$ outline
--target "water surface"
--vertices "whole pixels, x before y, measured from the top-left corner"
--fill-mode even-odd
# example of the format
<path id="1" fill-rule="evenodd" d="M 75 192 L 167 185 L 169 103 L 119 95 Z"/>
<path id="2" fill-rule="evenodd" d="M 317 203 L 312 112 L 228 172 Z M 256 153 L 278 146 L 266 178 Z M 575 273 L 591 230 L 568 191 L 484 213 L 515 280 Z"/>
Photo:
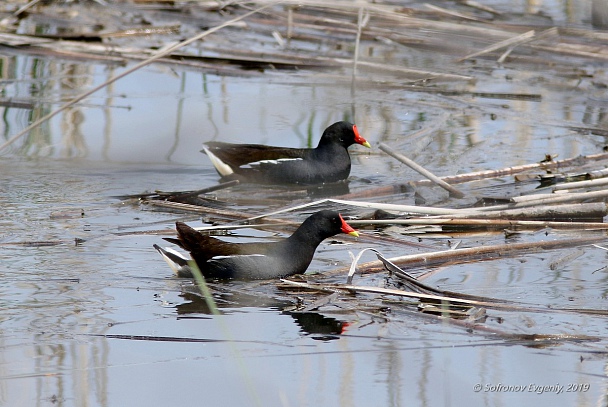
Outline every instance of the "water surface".
<path id="1" fill-rule="evenodd" d="M 140 70 L 63 113 L 2 151 L 0 161 L 0 319 L 2 326 L 0 361 L 0 405 L 32 405 L 93 406 L 190 404 L 283 406 L 330 405 L 361 406 L 442 405 L 606 405 L 605 341 L 560 340 L 540 343 L 505 338 L 505 334 L 606 336 L 605 317 L 579 314 L 488 311 L 488 319 L 475 331 L 420 314 L 414 303 L 362 294 L 306 316 L 287 312 L 299 295 L 276 288 L 274 283 L 235 282 L 212 287 L 223 315 L 212 317 L 189 280 L 176 279 L 152 247 L 171 235 L 175 219 L 199 226 L 201 215 L 161 211 L 115 197 L 157 190 L 194 190 L 215 185 L 219 178 L 200 149 L 204 141 L 250 142 L 298 147 L 314 146 L 324 128 L 337 120 L 352 120 L 374 147 L 384 141 L 441 176 L 539 162 L 547 153 L 561 158 L 600 153 L 606 142 L 601 132 L 576 129 L 605 129 L 603 105 L 607 80 L 602 61 L 578 59 L 560 66 L 480 59 L 468 65 L 445 66 L 453 58 L 422 49 L 401 49 L 390 62 L 475 76 L 475 81 L 446 81 L 445 88 L 454 91 L 540 95 L 540 99 L 522 100 L 408 91 L 394 76 L 389 84 L 366 82 L 387 73 L 361 71 L 361 80 L 353 88 L 349 70 L 225 76 L 161 64 Z M 425 282 L 446 289 L 552 307 L 606 309 L 606 252 L 588 246 L 580 257 L 554 270 L 548 265 L 569 251 L 536 253 L 493 261 L 446 266 Z M 4 141 L 58 104 L 122 71 L 123 67 L 17 54 L 3 56 L 3 94 L 14 98 L 36 97 L 43 101 L 31 109 L 4 108 L 0 131 Z M 327 240 L 319 248 L 308 273 L 323 273 L 350 264 L 350 254 L 372 245 L 388 256 L 447 249 L 455 238 L 468 247 L 508 242 L 501 233 L 427 238 L 405 235 L 396 228 L 364 231 L 366 235 L 396 238 L 400 243 L 343 238 L 341 245 Z M 354 146 L 350 193 L 421 178 L 417 174 L 378 151 Z M 252 215 L 302 202 L 305 193 L 243 186 L 216 193 L 229 209 Z M 429 205 L 465 205 L 484 195 L 534 189 L 534 184 L 512 186 L 512 177 L 462 185 L 468 199 L 456 202 L 435 187 L 417 190 Z M 559 24 L 591 29 L 585 15 L 587 4 L 578 8 L 554 2 L 495 2 L 494 7 L 511 7 L 518 13 L 543 11 Z M 242 239 L 283 237 L 290 232 L 245 229 L 231 234 Z M 356 283 L 375 286 L 387 284 L 385 274 L 357 277 Z M 512 241 L 579 237 L 551 231 L 548 236 L 523 234 Z M 413 204 L 413 191 L 376 200 Z M 304 212 L 289 219 L 304 219 Z"/>

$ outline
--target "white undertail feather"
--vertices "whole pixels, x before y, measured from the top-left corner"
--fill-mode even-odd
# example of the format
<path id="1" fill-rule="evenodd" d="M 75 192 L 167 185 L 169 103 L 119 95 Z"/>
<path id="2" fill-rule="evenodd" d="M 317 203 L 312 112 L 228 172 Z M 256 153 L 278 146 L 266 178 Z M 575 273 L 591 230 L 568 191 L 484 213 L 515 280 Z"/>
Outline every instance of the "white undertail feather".
<path id="1" fill-rule="evenodd" d="M 207 147 L 203 147 L 203 150 L 208 157 L 209 157 L 217 172 L 223 177 L 231 175 L 234 173 L 233 169 L 225 163 L 210 151 Z"/>
<path id="2" fill-rule="evenodd" d="M 176 275 L 181 276 L 190 273 L 190 268 L 188 264 L 189 259 L 180 253 L 173 249 L 168 247 L 164 248 L 159 247 L 158 245 L 154 245 L 154 248 L 160 253 L 162 257 Z"/>

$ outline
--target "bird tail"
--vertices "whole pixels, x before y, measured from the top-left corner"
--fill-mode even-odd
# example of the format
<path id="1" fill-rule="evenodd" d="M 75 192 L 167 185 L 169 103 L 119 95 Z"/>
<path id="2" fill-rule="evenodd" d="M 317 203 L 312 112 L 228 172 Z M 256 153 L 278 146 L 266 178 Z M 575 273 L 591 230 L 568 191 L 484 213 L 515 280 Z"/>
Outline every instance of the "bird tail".
<path id="1" fill-rule="evenodd" d="M 165 261 L 178 277 L 192 277 L 192 273 L 191 269 L 189 265 L 189 259 L 184 256 L 178 252 L 170 248 L 163 248 L 155 244 L 153 246 L 160 254 Z"/>
<path id="2" fill-rule="evenodd" d="M 232 175 L 234 172 L 232 168 L 228 164 L 224 163 L 221 159 L 211 152 L 208 147 L 203 147 L 203 150 L 209 158 L 214 166 L 216 170 L 222 177 L 226 177 Z"/>

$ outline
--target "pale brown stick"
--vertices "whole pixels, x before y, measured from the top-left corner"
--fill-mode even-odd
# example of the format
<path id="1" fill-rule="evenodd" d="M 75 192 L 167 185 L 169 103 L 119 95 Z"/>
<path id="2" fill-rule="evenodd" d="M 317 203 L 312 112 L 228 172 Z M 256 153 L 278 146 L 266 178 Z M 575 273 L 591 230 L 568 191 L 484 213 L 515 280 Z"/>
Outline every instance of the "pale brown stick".
<path id="1" fill-rule="evenodd" d="M 424 5 L 431 10 L 444 14 L 464 19 L 481 22 L 485 22 L 488 21 L 477 17 L 454 11 L 439 7 L 431 4 L 425 3 Z"/>
<path id="2" fill-rule="evenodd" d="M 473 77 L 469 76 L 431 71 L 403 67 L 399 65 L 383 64 L 365 61 L 358 61 L 357 65 L 361 67 L 366 67 L 385 71 L 395 73 L 418 75 L 422 75 L 434 78 L 457 80 L 464 80 L 468 81 L 473 79 Z M 333 62 L 348 66 L 353 64 L 352 60 L 340 58 L 331 58 L 318 56 L 314 59 L 322 62 L 324 61 Z M 418 88 L 422 91 L 426 88 Z M 444 93 L 445 89 L 440 91 Z M 408 88 L 408 90 L 412 90 L 412 88 Z"/>
<path id="3" fill-rule="evenodd" d="M 604 169 L 590 171 L 586 174 L 585 174 L 587 178 L 591 180 L 608 177 L 608 168 L 604 168 Z"/>
<path id="4" fill-rule="evenodd" d="M 455 214 L 453 218 L 465 219 L 469 218 L 484 219 L 505 219 L 554 221 L 560 219 L 569 221 L 582 218 L 587 219 L 602 218 L 608 214 L 608 209 L 606 204 L 602 202 L 596 202 L 594 203 L 583 203 L 552 205 L 545 205 L 531 208 L 529 207 L 521 209 L 511 209 L 485 212 L 477 211 L 462 215 Z"/>
<path id="5" fill-rule="evenodd" d="M 468 59 L 504 48 L 525 42 L 534 37 L 536 31 L 532 30 L 527 32 L 509 39 L 493 44 L 493 45 L 482 50 L 468 55 L 457 60 L 456 62 L 461 62 Z"/>
<path id="6" fill-rule="evenodd" d="M 18 16 L 22 13 L 35 5 L 41 1 L 42 0 L 32 0 L 23 6 L 13 13 L 14 16 Z"/>
<path id="7" fill-rule="evenodd" d="M 598 178 L 590 180 L 583 181 L 562 183 L 554 186 L 552 191 L 560 191 L 574 189 L 595 187 L 608 185 L 608 178 Z"/>
<path id="8" fill-rule="evenodd" d="M 581 193 L 567 193 L 557 194 L 553 197 L 543 197 L 539 199 L 531 200 L 525 200 L 511 204 L 490 206 L 477 208 L 476 209 L 483 212 L 488 211 L 503 210 L 508 209 L 523 208 L 541 205 L 547 205 L 570 202 L 578 202 L 588 200 L 604 198 L 608 197 L 608 190 L 599 190 L 601 191 L 596 191 Z"/>
<path id="9" fill-rule="evenodd" d="M 574 229 L 595 230 L 608 230 L 608 223 L 592 222 L 561 222 L 547 221 L 492 219 L 456 219 L 426 218 L 418 219 L 414 218 L 412 219 L 374 220 L 349 220 L 348 223 L 352 226 L 375 225 L 434 225 L 471 226 L 475 226 L 501 229 L 514 227 L 539 229 L 544 228 L 550 228 L 558 230 L 570 230 Z"/>
<path id="10" fill-rule="evenodd" d="M 449 192 L 451 197 L 460 198 L 464 198 L 465 194 L 453 187 L 426 169 L 407 157 L 399 153 L 395 152 L 393 148 L 383 143 L 380 143 L 379 148 L 386 153 L 401 162 L 407 165 L 411 168 L 418 172 L 429 179 L 436 184 Z"/>
<path id="11" fill-rule="evenodd" d="M 222 217 L 227 217 L 231 219 L 240 220 L 247 219 L 248 215 L 241 212 L 232 211 L 228 210 L 224 210 L 202 206 L 183 203 L 160 200 L 145 200 L 140 203 L 145 205 L 165 208 L 188 212 L 210 214 Z"/>
<path id="12" fill-rule="evenodd" d="M 602 153 L 593 155 L 574 157 L 562 160 L 556 161 L 526 164 L 518 166 L 504 168 L 496 170 L 486 170 L 450 176 L 441 177 L 442 180 L 450 184 L 458 184 L 492 178 L 498 178 L 523 172 L 539 169 L 547 170 L 550 169 L 557 169 L 583 163 L 589 161 L 599 161 L 608 159 L 608 153 Z M 379 196 L 403 192 L 404 189 L 407 189 L 407 185 L 403 184 L 392 185 L 392 188 L 386 186 L 368 189 L 360 192 L 344 196 L 344 198 L 353 198 L 364 194 L 367 196 Z M 433 183 L 427 179 L 409 182 L 409 185 L 416 186 L 426 186 Z"/>
<path id="13" fill-rule="evenodd" d="M 565 239 L 552 241 L 513 243 L 502 245 L 494 245 L 425 253 L 395 257 L 387 260 L 400 266 L 416 267 L 425 266 L 431 266 L 449 261 L 454 262 L 463 262 L 475 258 L 486 256 L 500 256 L 511 253 L 528 251 L 533 250 L 550 250 L 567 247 L 573 247 L 595 243 L 606 240 L 606 236 L 596 236 L 594 237 L 582 238 L 570 240 Z M 360 270 L 371 269 L 380 269 L 384 267 L 381 261 L 377 260 L 358 265 Z M 344 267 L 324 273 L 324 275 L 334 275 L 345 274 L 349 272 L 350 267 Z"/>
<path id="14" fill-rule="evenodd" d="M 490 13 L 494 15 L 501 15 L 502 13 L 490 7 L 471 0 L 465 0 L 461 2 L 470 7 L 474 8 Z"/>
<path id="15" fill-rule="evenodd" d="M 515 174 L 531 170 L 540 169 L 554 169 L 582 163 L 588 161 L 608 160 L 608 153 L 601 153 L 593 155 L 574 157 L 562 160 L 527 164 L 495 170 L 489 170 L 474 172 L 452 176 L 441 177 L 442 180 L 451 184 L 455 184 L 484 179 L 501 177 Z M 413 181 L 413 185 L 427 185 L 432 182 L 428 180 Z"/>

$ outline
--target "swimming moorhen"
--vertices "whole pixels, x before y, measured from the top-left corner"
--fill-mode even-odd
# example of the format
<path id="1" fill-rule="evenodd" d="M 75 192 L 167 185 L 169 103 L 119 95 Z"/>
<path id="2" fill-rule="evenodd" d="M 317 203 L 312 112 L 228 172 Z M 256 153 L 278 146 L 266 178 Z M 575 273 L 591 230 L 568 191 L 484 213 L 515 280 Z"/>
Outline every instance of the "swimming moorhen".
<path id="1" fill-rule="evenodd" d="M 208 142 L 202 151 L 206 153 L 223 180 L 232 180 L 237 179 L 241 181 L 265 184 L 299 184 L 310 185 L 336 182 L 346 179 L 350 173 L 351 163 L 347 148 L 353 144 L 357 143 L 369 148 L 370 144 L 359 134 L 357 126 L 344 120 L 333 124 L 324 131 L 317 147 L 312 149 L 279 147 L 254 144 L 234 144 L 219 142 Z"/>
<path id="2" fill-rule="evenodd" d="M 307 218 L 289 238 L 274 242 L 231 243 L 201 233 L 181 222 L 176 222 L 178 239 L 164 238 L 188 251 L 196 262 L 203 275 L 208 278 L 229 279 L 269 279 L 285 277 L 291 275 L 304 273 L 312 260 L 316 248 L 323 240 L 342 232 L 357 236 L 357 232 L 345 222 L 338 212 L 323 209 Z M 192 277 L 191 270 L 185 257 L 174 250 L 154 246 L 179 277 Z"/>

